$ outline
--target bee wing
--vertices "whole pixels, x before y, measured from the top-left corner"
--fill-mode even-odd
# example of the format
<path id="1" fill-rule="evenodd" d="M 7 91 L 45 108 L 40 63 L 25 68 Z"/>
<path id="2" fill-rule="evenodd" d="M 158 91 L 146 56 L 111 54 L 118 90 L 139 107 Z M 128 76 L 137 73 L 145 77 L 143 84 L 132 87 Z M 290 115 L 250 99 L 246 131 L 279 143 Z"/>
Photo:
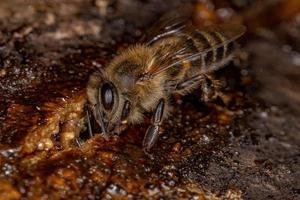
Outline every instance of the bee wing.
<path id="1" fill-rule="evenodd" d="M 243 25 L 235 24 L 229 24 L 215 25 L 210 27 L 206 27 L 202 30 L 195 27 L 190 23 L 183 23 L 180 27 L 171 25 L 167 27 L 176 27 L 175 30 L 169 28 L 167 34 L 159 35 L 151 41 L 151 44 L 157 44 L 162 41 L 167 37 L 181 37 L 183 42 L 177 45 L 178 48 L 171 49 L 170 53 L 166 53 L 158 57 L 158 63 L 161 63 L 149 69 L 145 74 L 148 77 L 152 77 L 184 62 L 190 62 L 197 61 L 201 59 L 205 59 L 208 54 L 215 56 L 217 50 L 223 48 L 223 55 L 219 63 L 215 61 L 210 67 L 205 66 L 206 70 L 202 73 L 212 71 L 219 67 L 222 63 L 221 61 L 225 59 L 226 57 L 224 48 L 234 41 L 242 35 L 243 35 L 246 29 Z M 198 47 L 196 44 L 199 39 Z M 205 65 L 209 65 L 206 62 Z"/>
<path id="2" fill-rule="evenodd" d="M 184 6 L 184 7 L 176 9 L 166 13 L 155 23 L 152 26 L 146 33 L 142 39 L 142 43 L 147 43 L 145 44 L 151 45 L 157 41 L 161 39 L 179 34 L 188 26 L 188 22 L 190 19 L 192 15 L 192 5 L 188 4 Z"/>

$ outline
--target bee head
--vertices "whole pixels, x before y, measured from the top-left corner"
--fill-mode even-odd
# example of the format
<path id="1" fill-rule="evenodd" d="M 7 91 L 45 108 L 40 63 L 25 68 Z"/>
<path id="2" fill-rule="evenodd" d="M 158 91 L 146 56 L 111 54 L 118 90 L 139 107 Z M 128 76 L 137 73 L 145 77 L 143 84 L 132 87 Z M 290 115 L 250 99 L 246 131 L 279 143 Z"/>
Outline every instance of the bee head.
<path id="1" fill-rule="evenodd" d="M 102 132 L 107 133 L 115 131 L 120 131 L 120 126 L 128 121 L 131 122 L 132 115 L 136 110 L 132 104 L 134 102 L 135 102 L 131 95 L 128 94 L 128 88 L 122 86 L 120 79 L 110 76 L 108 72 L 104 70 L 99 71 L 95 71 L 90 77 L 87 86 L 87 97 L 89 108 L 92 111 L 93 117 L 101 129 Z"/>
<path id="2" fill-rule="evenodd" d="M 112 131 L 123 122 L 125 121 L 128 116 L 130 112 L 131 106 L 131 104 L 129 100 L 125 100 L 124 98 L 113 82 L 109 81 L 104 81 L 103 83 L 99 85 L 97 103 L 95 107 L 95 114 L 96 120 L 101 127 L 103 132 L 109 131 L 108 132 Z"/>

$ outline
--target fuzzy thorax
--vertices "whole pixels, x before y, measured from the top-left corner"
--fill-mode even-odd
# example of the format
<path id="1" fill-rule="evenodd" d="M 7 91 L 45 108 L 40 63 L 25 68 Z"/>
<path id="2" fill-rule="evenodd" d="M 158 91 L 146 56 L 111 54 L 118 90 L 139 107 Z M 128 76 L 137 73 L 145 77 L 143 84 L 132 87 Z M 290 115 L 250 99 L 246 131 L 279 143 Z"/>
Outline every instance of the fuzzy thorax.
<path id="1" fill-rule="evenodd" d="M 163 73 L 160 74 L 147 80 L 140 81 L 140 77 L 145 73 L 155 67 L 157 58 L 155 57 L 155 53 L 152 48 L 148 47 L 145 45 L 136 45 L 123 52 L 113 60 L 107 69 L 107 74 L 109 79 L 113 80 L 113 81 L 125 96 L 125 98 L 129 99 L 135 107 L 132 111 L 132 113 L 128 120 L 132 123 L 137 123 L 142 122 L 143 114 L 144 111 L 150 112 L 154 110 L 160 98 L 166 98 L 164 90 L 165 74 Z"/>

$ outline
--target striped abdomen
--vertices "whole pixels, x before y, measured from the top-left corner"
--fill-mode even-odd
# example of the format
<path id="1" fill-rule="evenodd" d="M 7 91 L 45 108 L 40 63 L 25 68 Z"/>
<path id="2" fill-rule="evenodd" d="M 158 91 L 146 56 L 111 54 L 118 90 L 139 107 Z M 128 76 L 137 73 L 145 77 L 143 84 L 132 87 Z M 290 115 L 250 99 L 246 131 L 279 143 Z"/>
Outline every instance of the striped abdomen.
<path id="1" fill-rule="evenodd" d="M 230 60 L 235 49 L 235 40 L 243 34 L 245 30 L 243 26 L 239 26 L 234 28 L 231 27 L 222 26 L 218 27 L 215 27 L 214 30 L 196 30 L 190 34 L 185 35 L 190 42 L 189 43 L 190 47 L 197 51 L 194 55 L 190 56 L 194 59 L 187 59 L 193 62 L 197 62 L 197 67 L 200 72 L 206 73 L 217 69 L 221 67 L 225 64 Z"/>
<path id="2" fill-rule="evenodd" d="M 171 33 L 158 35 L 156 39 L 150 45 L 154 52 L 155 62 L 149 66 L 143 75 L 147 80 L 150 77 L 154 77 L 162 72 L 166 72 L 170 75 L 170 79 L 184 79 L 192 75 L 211 72 L 218 69 L 227 63 L 232 57 L 234 49 L 234 41 L 245 32 L 245 27 L 241 25 L 235 25 L 223 24 L 225 25 L 210 27 L 206 27 L 205 30 L 197 30 L 194 26 L 188 25 L 174 31 L 168 30 Z"/>

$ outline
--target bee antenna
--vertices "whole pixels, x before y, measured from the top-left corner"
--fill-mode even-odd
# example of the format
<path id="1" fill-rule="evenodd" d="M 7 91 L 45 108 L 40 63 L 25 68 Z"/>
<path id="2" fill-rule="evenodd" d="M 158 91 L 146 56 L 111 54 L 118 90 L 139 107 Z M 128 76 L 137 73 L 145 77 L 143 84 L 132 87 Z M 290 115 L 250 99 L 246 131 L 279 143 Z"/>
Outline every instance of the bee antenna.
<path id="1" fill-rule="evenodd" d="M 99 104 L 100 103 L 96 104 L 96 111 L 97 119 L 99 120 L 101 128 L 102 133 L 105 134 L 106 134 L 105 126 L 103 118 L 102 112 L 100 112 L 100 108 Z"/>

